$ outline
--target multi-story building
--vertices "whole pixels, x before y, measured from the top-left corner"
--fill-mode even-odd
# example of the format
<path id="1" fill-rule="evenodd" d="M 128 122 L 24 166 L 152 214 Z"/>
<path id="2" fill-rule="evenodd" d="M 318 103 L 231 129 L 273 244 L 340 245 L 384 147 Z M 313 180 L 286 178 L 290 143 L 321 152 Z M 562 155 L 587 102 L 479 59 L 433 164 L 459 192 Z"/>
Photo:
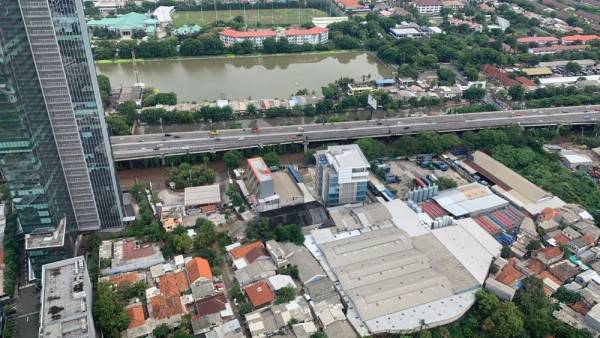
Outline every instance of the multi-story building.
<path id="1" fill-rule="evenodd" d="M 40 318 L 39 337 L 49 337 L 64 338 L 71 337 L 96 338 L 92 312 L 92 286 L 84 257 L 80 256 L 43 265 L 41 276 L 41 307 L 39 313 Z"/>
<path id="2" fill-rule="evenodd" d="M 0 171 L 7 181 L 17 212 L 21 229 L 32 245 L 28 251 L 29 260 L 34 272 L 39 273 L 42 264 L 68 257 L 78 231 L 89 231 L 121 227 L 122 214 L 120 198 L 91 50 L 83 16 L 82 1 L 70 0 L 38 1 L 34 0 L 4 0 L 1 5 L 0 18 Z"/>
<path id="3" fill-rule="evenodd" d="M 286 37 L 289 43 L 298 45 L 305 44 L 314 44 L 312 45 L 328 43 L 328 28 L 314 27 L 309 29 L 288 29 L 266 30 L 244 31 L 238 31 L 231 29 L 226 29 L 220 32 L 219 33 L 219 37 L 226 47 L 229 47 L 236 43 L 246 41 L 250 41 L 257 47 L 262 47 L 264 40 L 268 38 L 273 38 L 276 40 Z"/>
<path id="4" fill-rule="evenodd" d="M 413 5 L 417 10 L 419 14 L 426 15 L 439 15 L 442 9 L 443 5 L 443 3 L 439 0 L 414 0 L 412 3 Z"/>
<path id="5" fill-rule="evenodd" d="M 365 201 L 367 193 L 367 185 L 369 178 L 369 163 L 356 143 L 351 145 L 330 146 L 325 150 L 319 151 L 315 154 L 316 160 L 316 184 L 318 192 L 324 203 L 328 205 L 335 205 L 361 202 Z"/>

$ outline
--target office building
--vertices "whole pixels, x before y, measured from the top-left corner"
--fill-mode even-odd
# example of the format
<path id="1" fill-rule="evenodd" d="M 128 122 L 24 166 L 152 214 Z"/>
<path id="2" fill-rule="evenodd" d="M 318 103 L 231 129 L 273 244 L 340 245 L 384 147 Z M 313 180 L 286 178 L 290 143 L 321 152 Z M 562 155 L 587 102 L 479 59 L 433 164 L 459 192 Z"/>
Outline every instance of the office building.
<path id="1" fill-rule="evenodd" d="M 0 169 L 9 186 L 17 212 L 22 232 L 28 235 L 33 245 L 28 251 L 29 261 L 37 275 L 45 263 L 68 257 L 77 232 L 121 227 L 122 211 L 109 142 L 88 36 L 83 17 L 83 2 L 72 0 L 43 1 L 23 0 L 7 0 L 2 2 L 0 17 Z"/>
<path id="2" fill-rule="evenodd" d="M 81 256 L 43 265 L 41 275 L 42 288 L 41 299 L 39 337 L 69 337 L 92 338 L 96 337 L 92 313 L 92 287 L 84 257 Z"/>
<path id="3" fill-rule="evenodd" d="M 317 190 L 324 203 L 328 205 L 335 205 L 361 202 L 365 201 L 367 193 L 367 185 L 369 178 L 369 163 L 356 143 L 351 145 L 330 146 L 325 150 L 319 151 L 315 154 L 316 160 L 316 181 Z"/>

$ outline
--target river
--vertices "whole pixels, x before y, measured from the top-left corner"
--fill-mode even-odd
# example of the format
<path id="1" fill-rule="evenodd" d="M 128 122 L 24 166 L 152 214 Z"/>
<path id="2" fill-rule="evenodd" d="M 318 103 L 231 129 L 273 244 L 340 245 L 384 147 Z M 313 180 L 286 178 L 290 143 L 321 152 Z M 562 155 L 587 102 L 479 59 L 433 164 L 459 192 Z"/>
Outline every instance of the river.
<path id="1" fill-rule="evenodd" d="M 272 55 L 186 59 L 176 59 L 141 61 L 137 62 L 140 81 L 149 86 L 155 87 L 164 92 L 176 92 L 179 101 L 200 102 L 205 100 L 230 99 L 240 99 L 287 98 L 301 88 L 319 92 L 321 87 L 342 77 L 349 77 L 361 81 L 363 76 L 370 75 L 372 80 L 393 76 L 393 71 L 374 56 L 365 52 L 340 52 L 324 54 L 320 53 L 306 54 Z M 135 81 L 133 63 L 97 64 L 98 72 L 109 77 L 113 88 L 132 85 Z"/>

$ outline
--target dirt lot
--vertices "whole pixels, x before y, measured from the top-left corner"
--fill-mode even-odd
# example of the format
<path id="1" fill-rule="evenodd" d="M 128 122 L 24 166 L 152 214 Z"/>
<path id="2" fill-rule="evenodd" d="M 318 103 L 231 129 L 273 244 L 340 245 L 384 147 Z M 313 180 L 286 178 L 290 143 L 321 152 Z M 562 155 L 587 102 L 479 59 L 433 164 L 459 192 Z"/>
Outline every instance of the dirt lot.
<path id="1" fill-rule="evenodd" d="M 422 176 L 430 174 L 433 174 L 438 177 L 446 177 L 455 181 L 460 186 L 469 182 L 461 176 L 455 171 L 450 168 L 446 171 L 425 169 L 417 166 L 415 162 L 406 160 L 387 161 L 390 166 L 390 170 L 393 175 L 397 175 L 400 179 L 400 184 L 388 184 L 389 187 L 397 191 L 397 196 L 403 198 L 414 185 L 413 180 L 416 176 Z"/>

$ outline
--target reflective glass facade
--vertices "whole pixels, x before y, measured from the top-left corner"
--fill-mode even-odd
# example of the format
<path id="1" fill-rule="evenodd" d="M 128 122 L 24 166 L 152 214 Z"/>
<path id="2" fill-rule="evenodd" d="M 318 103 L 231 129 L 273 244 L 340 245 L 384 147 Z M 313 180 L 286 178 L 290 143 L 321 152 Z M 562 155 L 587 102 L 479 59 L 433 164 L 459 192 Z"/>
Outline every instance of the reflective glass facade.
<path id="1" fill-rule="evenodd" d="M 65 248 L 36 249 L 28 253 L 35 271 L 39 261 L 56 259 L 69 254 L 73 236 L 79 230 L 97 230 L 121 226 L 121 206 L 106 130 L 91 52 L 85 29 L 81 29 L 83 20 L 81 3 L 67 0 L 0 0 L 0 170 L 7 181 L 17 210 L 21 228 L 26 235 L 46 234 L 54 230 L 62 218 L 66 220 Z"/>

